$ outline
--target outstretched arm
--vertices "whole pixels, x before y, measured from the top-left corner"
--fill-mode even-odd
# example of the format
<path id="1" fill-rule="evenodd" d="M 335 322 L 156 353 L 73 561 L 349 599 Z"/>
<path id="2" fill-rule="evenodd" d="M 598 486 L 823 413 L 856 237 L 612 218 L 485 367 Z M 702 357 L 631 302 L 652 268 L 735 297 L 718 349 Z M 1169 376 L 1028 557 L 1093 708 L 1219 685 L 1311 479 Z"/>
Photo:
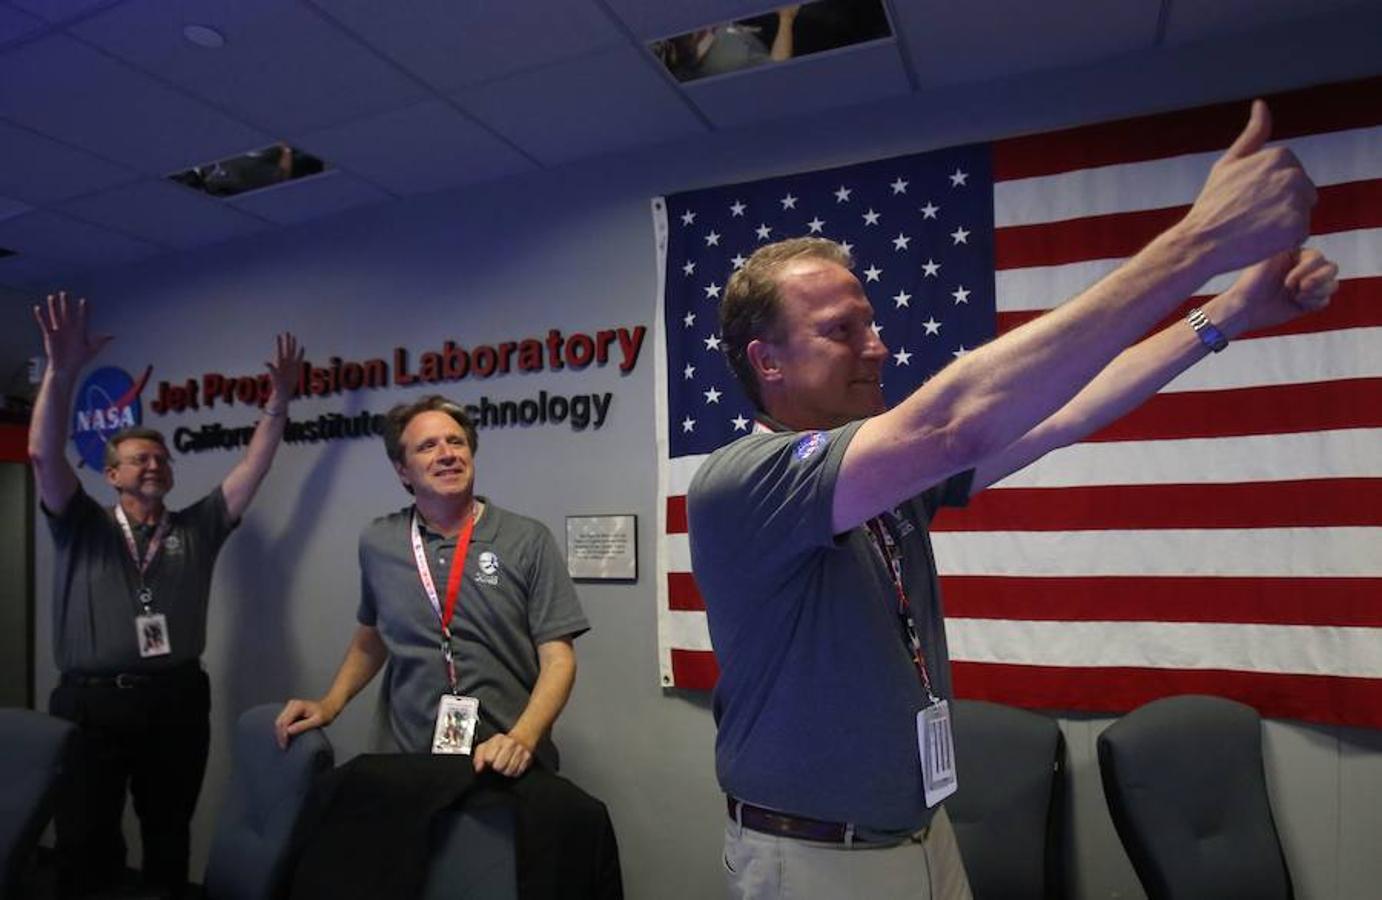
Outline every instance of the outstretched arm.
<path id="1" fill-rule="evenodd" d="M 352 698 L 370 682 L 387 661 L 388 651 L 376 628 L 359 624 L 329 692 L 319 700 L 294 699 L 287 702 L 275 722 L 276 739 L 281 748 L 286 748 L 292 737 L 305 731 L 329 725 Z"/>
<path id="2" fill-rule="evenodd" d="M 1187 322 L 1178 321 L 1124 351 L 1069 403 L 1006 449 L 977 466 L 972 490 L 973 494 L 1032 463 L 1052 450 L 1075 443 L 1127 414 L 1209 353 Z M 1245 270 L 1228 290 L 1210 300 L 1203 308 L 1208 318 L 1231 340 L 1248 331 L 1271 327 L 1327 305 L 1337 286 L 1337 266 L 1315 250 L 1286 251 Z"/>
<path id="3" fill-rule="evenodd" d="M 832 524 L 838 534 L 955 473 L 976 466 L 1003 451 L 1064 406 L 1118 356 L 1213 275 L 1247 266 L 1299 245 L 1306 237 L 1315 188 L 1289 150 L 1264 147 L 1271 129 L 1266 105 L 1256 100 L 1248 126 L 1215 165 L 1187 215 L 1114 272 L 1062 306 L 952 363 L 893 409 L 865 421 L 846 450 L 833 499 Z"/>
<path id="4" fill-rule="evenodd" d="M 539 741 L 549 731 L 568 699 L 575 680 L 576 660 L 572 639 L 567 637 L 538 644 L 539 675 L 527 705 L 512 729 L 506 734 L 497 734 L 475 748 L 474 766 L 477 773 L 489 767 L 509 777 L 518 777 L 530 767 L 533 755 Z"/>
<path id="5" fill-rule="evenodd" d="M 231 520 L 238 520 L 244 513 L 269 469 L 284 432 L 288 405 L 293 396 L 304 354 L 303 350 L 292 333 L 283 333 L 277 337 L 275 359 L 267 364 L 271 377 L 272 389 L 244 457 L 228 474 L 221 485 Z"/>
<path id="6" fill-rule="evenodd" d="M 107 335 L 89 336 L 87 328 L 87 307 L 85 298 L 70 304 L 64 291 L 47 297 L 46 304 L 34 307 L 33 312 L 41 332 L 47 363 L 35 404 L 30 428 L 28 451 L 43 505 L 53 514 L 61 514 L 78 488 L 78 478 L 64 454 L 75 382 L 81 371 L 112 338 Z"/>

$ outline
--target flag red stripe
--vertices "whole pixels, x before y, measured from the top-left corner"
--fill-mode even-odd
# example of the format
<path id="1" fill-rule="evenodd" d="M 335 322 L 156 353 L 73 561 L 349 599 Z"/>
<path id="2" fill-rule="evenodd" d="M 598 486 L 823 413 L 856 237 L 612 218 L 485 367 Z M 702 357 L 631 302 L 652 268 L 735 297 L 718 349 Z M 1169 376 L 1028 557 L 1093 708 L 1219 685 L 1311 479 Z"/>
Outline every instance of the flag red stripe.
<path id="1" fill-rule="evenodd" d="M 1227 149 L 1247 122 L 1249 102 L 1238 101 L 1193 109 L 1115 121 L 1000 141 L 994 144 L 994 179 L 1000 181 L 1047 175 L 1085 168 Z M 1371 126 L 1382 122 L 1382 76 L 1352 82 L 1322 86 L 1267 96 L 1273 119 L 1272 137 L 1276 139 Z"/>
<path id="2" fill-rule="evenodd" d="M 999 270 L 1067 264 L 1092 260 L 1119 259 L 1132 256 L 1157 235 L 1181 219 L 1191 207 L 1187 205 L 1174 207 L 1091 216 L 1061 221 L 997 228 L 994 235 L 995 268 Z M 1311 234 L 1318 235 L 1382 225 L 1382 179 L 1321 186 L 1311 221 Z"/>
<path id="3" fill-rule="evenodd" d="M 1376 327 L 1382 324 L 1382 277 L 1350 278 L 1340 282 L 1338 290 L 1325 309 L 1274 327 L 1244 333 L 1238 340 L 1294 334 L 1317 333 L 1348 328 Z M 997 333 L 1001 335 L 1044 314 L 1049 310 L 1022 310 L 997 313 Z M 1183 320 L 1191 308 L 1202 305 L 1210 299 L 1210 295 L 1197 295 L 1184 302 L 1175 312 L 1165 317 L 1149 333 L 1161 330 L 1169 324 Z"/>
<path id="4" fill-rule="evenodd" d="M 1214 670 L 1127 668 L 1044 667 L 952 661 L 953 678 L 957 696 L 1033 708 L 1120 713 L 1161 697 L 1189 693 L 1221 695 L 1254 706 L 1263 716 L 1366 727 L 1382 727 L 1382 679 Z"/>
<path id="5" fill-rule="evenodd" d="M 1353 627 L 1382 627 L 1382 578 L 1135 577 L 1131 576 L 1064 577 L 941 576 L 941 585 L 947 617 L 1043 621 L 1133 621 L 1204 622 Z"/>
<path id="6" fill-rule="evenodd" d="M 1315 480 L 1182 484 L 1147 484 L 1053 487 L 1007 488 L 984 491 L 973 498 L 966 508 L 945 508 L 933 522 L 933 532 L 1036 531 L 1196 528 L 1265 528 L 1382 525 L 1382 478 L 1341 478 Z"/>
<path id="7" fill-rule="evenodd" d="M 671 685 L 679 689 L 707 691 L 713 689 L 718 678 L 719 668 L 713 652 L 672 648 L 671 653 L 672 674 L 673 681 Z"/>
<path id="8" fill-rule="evenodd" d="M 685 495 L 672 495 L 667 498 L 666 505 L 666 533 L 672 534 L 687 533 L 687 523 L 686 500 Z"/>
<path id="9" fill-rule="evenodd" d="M 1382 377 L 1293 384 L 1208 391 L 1173 392 L 1156 395 L 1137 409 L 1083 440 L 1090 442 L 1200 438 L 1287 433 L 1353 428 L 1372 428 L 1382 426 Z"/>
<path id="10" fill-rule="evenodd" d="M 667 577 L 668 601 L 668 608 L 675 611 L 704 611 L 705 607 L 703 599 L 691 572 L 669 571 Z"/>

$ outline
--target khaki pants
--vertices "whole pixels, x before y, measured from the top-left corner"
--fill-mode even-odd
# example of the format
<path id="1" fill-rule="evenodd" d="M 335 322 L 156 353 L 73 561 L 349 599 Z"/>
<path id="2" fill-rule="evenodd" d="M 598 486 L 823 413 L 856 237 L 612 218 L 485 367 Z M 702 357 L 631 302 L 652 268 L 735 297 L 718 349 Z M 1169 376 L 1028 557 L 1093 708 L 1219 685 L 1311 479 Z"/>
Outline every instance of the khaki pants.
<path id="1" fill-rule="evenodd" d="M 951 824 L 942 806 L 927 829 L 894 846 L 827 844 L 775 836 L 743 828 L 731 819 L 726 828 L 724 864 L 727 871 L 729 896 L 735 900 L 839 900 L 858 897 L 873 900 L 973 900 Z"/>

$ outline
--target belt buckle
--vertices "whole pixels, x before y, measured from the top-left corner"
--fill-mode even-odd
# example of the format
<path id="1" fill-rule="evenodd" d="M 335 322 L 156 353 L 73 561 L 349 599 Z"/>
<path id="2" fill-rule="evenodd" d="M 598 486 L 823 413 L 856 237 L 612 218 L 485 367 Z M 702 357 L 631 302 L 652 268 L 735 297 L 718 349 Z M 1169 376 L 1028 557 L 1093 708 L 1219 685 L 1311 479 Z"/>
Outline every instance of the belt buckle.
<path id="1" fill-rule="evenodd" d="M 120 673 L 115 676 L 114 682 L 117 688 L 122 689 L 131 689 L 137 686 L 138 682 L 137 676 L 132 675 L 128 673 Z"/>

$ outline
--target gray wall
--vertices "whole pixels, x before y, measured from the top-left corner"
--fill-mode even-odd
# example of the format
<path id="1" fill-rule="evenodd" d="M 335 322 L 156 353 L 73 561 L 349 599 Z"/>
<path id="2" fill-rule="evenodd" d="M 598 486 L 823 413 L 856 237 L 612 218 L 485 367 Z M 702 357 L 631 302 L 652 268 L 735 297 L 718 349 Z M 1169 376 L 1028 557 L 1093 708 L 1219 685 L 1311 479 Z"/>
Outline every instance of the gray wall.
<path id="1" fill-rule="evenodd" d="M 213 370 L 250 373 L 266 358 L 274 330 L 294 329 L 314 359 L 376 357 L 401 344 L 417 352 L 450 337 L 466 345 L 510 339 L 551 327 L 569 331 L 652 323 L 656 283 L 648 198 L 657 194 L 1377 73 L 1375 30 L 1322 39 L 1298 26 L 1209 51 L 1196 47 L 1126 59 L 1101 68 L 1053 73 L 725 134 L 453 195 L 402 201 L 257 238 L 101 274 L 74 286 L 94 300 L 97 327 L 119 335 L 103 358 L 133 371 L 152 361 L 158 377 L 184 378 Z M 618 830 L 628 895 L 634 899 L 720 896 L 719 846 L 724 812 L 712 772 L 713 727 L 706 697 L 661 690 L 655 658 L 653 375 L 651 336 L 636 370 L 625 378 L 609 370 L 517 376 L 447 386 L 457 396 L 527 397 L 539 391 L 615 393 L 610 420 L 601 431 L 578 434 L 559 428 L 487 430 L 478 455 L 479 488 L 502 504 L 538 517 L 560 535 L 566 514 L 619 511 L 639 514 L 642 579 L 635 585 L 582 586 L 581 594 L 594 630 L 579 641 L 580 672 L 574 696 L 556 731 L 568 775 L 609 804 Z M 196 825 L 194 866 L 201 866 L 229 771 L 229 734 L 235 716 L 250 705 L 324 691 L 353 627 L 357 587 L 354 538 L 369 518 L 407 503 L 377 443 L 340 442 L 322 447 L 285 446 L 253 507 L 217 565 L 206 665 L 214 680 L 213 753 Z M 1375 897 L 1382 870 L 1376 852 L 1382 743 L 1376 733 L 1272 723 L 1267 740 L 1270 776 L 1300 897 Z M 1080 897 L 1141 896 L 1103 809 L 1092 744 L 1104 720 L 1062 719 L 1072 752 L 1073 876 Z M 38 529 L 38 692 L 44 698 L 53 681 L 48 615 L 51 544 Z M 223 476 L 234 457 L 215 452 L 178 458 L 176 504 L 189 503 Z M 373 698 L 366 694 L 329 731 L 342 757 L 369 747 Z M 415 388 L 298 402 L 293 417 L 363 406 L 374 411 L 421 392 Z M 212 421 L 249 425 L 252 415 L 236 408 L 149 420 L 166 427 Z M 106 495 L 88 472 L 87 489 Z"/>

